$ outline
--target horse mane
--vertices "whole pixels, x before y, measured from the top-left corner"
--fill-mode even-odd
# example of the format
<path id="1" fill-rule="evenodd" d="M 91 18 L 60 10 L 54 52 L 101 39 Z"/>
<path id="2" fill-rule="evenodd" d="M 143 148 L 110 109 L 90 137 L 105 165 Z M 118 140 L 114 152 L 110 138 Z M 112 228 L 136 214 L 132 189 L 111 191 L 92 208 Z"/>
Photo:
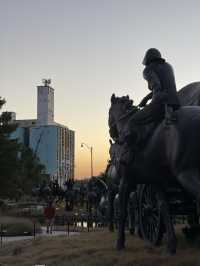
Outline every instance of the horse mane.
<path id="1" fill-rule="evenodd" d="M 124 116 L 126 116 L 130 114 L 132 114 L 139 110 L 139 108 L 135 105 L 133 105 L 134 100 L 133 102 L 132 98 L 131 100 L 128 95 L 126 96 L 116 97 L 114 93 L 111 97 L 111 104 L 120 104 L 120 103 L 125 105 L 125 112 Z"/>

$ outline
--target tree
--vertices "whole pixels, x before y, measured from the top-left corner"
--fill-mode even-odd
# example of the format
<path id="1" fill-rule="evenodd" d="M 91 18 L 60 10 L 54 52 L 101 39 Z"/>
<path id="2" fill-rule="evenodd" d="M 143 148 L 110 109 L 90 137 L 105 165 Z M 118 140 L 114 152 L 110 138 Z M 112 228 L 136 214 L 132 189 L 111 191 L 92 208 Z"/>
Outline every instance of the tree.
<path id="1" fill-rule="evenodd" d="M 43 183 L 43 181 L 47 179 L 47 175 L 45 173 L 45 167 L 40 163 L 39 159 L 31 149 L 27 147 L 23 146 L 21 148 L 20 165 L 21 169 L 20 170 L 20 176 L 18 185 L 22 190 L 24 194 L 30 195 L 32 191 L 33 186 Z"/>
<path id="2" fill-rule="evenodd" d="M 39 160 L 33 151 L 29 148 L 20 143 L 15 139 L 14 140 L 10 138 L 10 134 L 16 130 L 17 125 L 11 122 L 11 113 L 5 112 L 0 114 L 0 197 L 18 198 L 23 194 L 30 195 L 32 191 L 33 186 L 42 182 L 47 177 L 44 173 L 44 167 L 39 161 Z M 5 100 L 0 97 L 0 110 L 5 103 Z"/>
<path id="3" fill-rule="evenodd" d="M 11 140 L 9 139 L 9 135 L 15 130 L 17 126 L 14 124 L 10 123 L 11 121 L 11 115 L 9 112 L 5 112 L 0 115 L 0 195 L 3 196 L 8 196 L 9 194 L 9 190 L 13 190 L 16 186 L 16 182 L 15 177 L 16 176 L 19 169 L 20 164 L 19 163 L 19 150 L 20 146 L 17 142 L 16 140 Z M 5 100 L 0 97 L 0 110 L 5 103 Z"/>

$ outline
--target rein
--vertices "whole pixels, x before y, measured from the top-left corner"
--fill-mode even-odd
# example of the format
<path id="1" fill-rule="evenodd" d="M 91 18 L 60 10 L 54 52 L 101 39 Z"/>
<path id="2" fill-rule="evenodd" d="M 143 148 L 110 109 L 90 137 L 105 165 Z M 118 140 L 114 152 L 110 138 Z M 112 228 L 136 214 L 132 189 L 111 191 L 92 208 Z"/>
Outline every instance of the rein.
<path id="1" fill-rule="evenodd" d="M 120 121 L 126 118 L 132 114 L 135 113 L 135 110 L 132 110 L 122 115 L 118 120 L 119 121 Z"/>
<path id="2" fill-rule="evenodd" d="M 114 125 L 115 126 L 116 123 L 128 117 L 134 113 L 135 113 L 135 109 L 132 110 L 120 116 L 118 120 L 117 118 L 117 121 L 116 121 L 112 123 L 111 123 L 110 127 L 111 129 Z"/>

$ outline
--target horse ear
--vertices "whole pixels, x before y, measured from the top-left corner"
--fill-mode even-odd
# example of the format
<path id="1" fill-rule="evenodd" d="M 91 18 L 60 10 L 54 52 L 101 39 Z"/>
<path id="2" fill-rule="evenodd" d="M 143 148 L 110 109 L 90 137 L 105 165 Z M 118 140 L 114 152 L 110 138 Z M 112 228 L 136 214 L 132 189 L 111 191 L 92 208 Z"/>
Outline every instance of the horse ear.
<path id="1" fill-rule="evenodd" d="M 130 104 L 133 105 L 133 100 L 130 100 Z"/>
<path id="2" fill-rule="evenodd" d="M 129 95 L 127 95 L 126 98 L 129 99 Z"/>
<path id="3" fill-rule="evenodd" d="M 116 98 L 114 92 L 111 97 L 111 103 L 114 103 Z"/>

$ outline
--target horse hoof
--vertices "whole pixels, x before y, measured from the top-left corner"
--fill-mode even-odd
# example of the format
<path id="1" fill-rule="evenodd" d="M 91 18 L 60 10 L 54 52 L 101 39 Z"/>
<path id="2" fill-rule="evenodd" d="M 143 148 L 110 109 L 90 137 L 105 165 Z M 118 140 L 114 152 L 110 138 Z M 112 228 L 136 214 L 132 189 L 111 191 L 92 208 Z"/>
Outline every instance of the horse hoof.
<path id="1" fill-rule="evenodd" d="M 122 241 L 117 241 L 116 246 L 116 250 L 120 251 L 121 250 L 125 249 L 125 247 L 124 243 L 120 242 Z"/>

